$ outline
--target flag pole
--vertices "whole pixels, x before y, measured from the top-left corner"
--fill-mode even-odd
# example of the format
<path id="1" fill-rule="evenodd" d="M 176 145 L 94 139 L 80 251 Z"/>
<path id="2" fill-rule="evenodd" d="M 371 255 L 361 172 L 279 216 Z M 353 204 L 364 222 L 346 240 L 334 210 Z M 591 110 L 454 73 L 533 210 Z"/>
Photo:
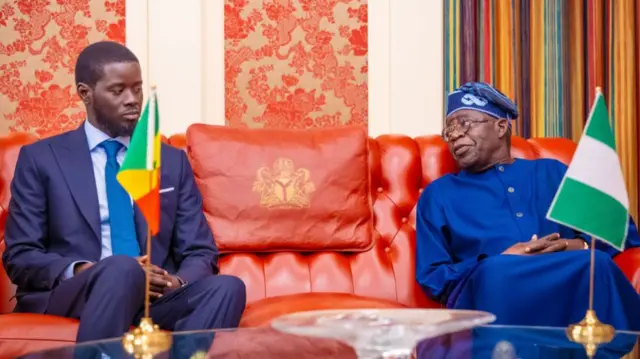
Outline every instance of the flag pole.
<path id="1" fill-rule="evenodd" d="M 590 264 L 589 287 L 589 303 L 588 312 L 593 312 L 595 316 L 595 313 L 593 309 L 594 287 L 595 265 L 595 247 L 596 239 L 594 236 L 591 241 L 590 250 Z"/>
<path id="2" fill-rule="evenodd" d="M 595 257 L 596 244 L 597 238 L 592 236 L 590 246 L 590 259 L 589 282 L 589 289 L 588 308 L 585 317 L 578 323 L 568 326 L 567 333 L 568 338 L 572 341 L 583 345 L 589 358 L 593 358 L 597 351 L 599 345 L 610 342 L 615 335 L 615 329 L 610 325 L 603 323 L 599 320 L 593 307 L 594 297 Z M 600 87 L 596 87 L 595 100 L 602 92 Z"/>
<path id="3" fill-rule="evenodd" d="M 158 325 L 154 324 L 150 315 L 150 297 L 151 247 L 151 228 L 147 224 L 146 251 L 145 250 L 146 260 L 144 264 L 145 272 L 144 307 L 144 316 L 140 321 L 139 325 L 124 335 L 122 339 L 122 344 L 125 350 L 135 358 L 146 359 L 151 359 L 156 355 L 170 349 L 172 344 L 172 338 L 169 332 L 161 330 Z M 149 115 L 147 119 L 147 128 L 145 129 L 147 134 L 147 155 L 155 156 L 156 136 L 155 121 L 157 109 L 156 96 L 156 86 L 153 84 L 149 98 Z M 151 166 L 151 170 L 147 167 L 149 174 L 148 180 L 149 190 L 154 189 L 153 182 L 156 165 L 155 163 Z M 152 151 L 151 155 L 148 151 Z"/>
<path id="4" fill-rule="evenodd" d="M 151 228 L 147 225 L 146 251 L 145 252 L 147 259 L 145 263 L 145 294 L 144 315 L 143 319 L 153 326 L 153 325 L 150 315 L 150 282 L 151 260 Z M 155 118 L 157 109 L 156 100 L 156 86 L 155 84 L 151 86 L 151 88 L 149 99 L 150 103 L 149 109 L 150 113 L 148 120 L 149 125 L 153 123 L 153 133 L 149 134 L 149 129 L 147 129 L 147 141 L 155 141 Z M 153 188 L 153 179 L 154 171 L 149 171 L 148 186 L 149 190 Z M 152 146 L 147 145 L 147 149 L 153 148 L 155 152 L 155 144 Z M 155 156 L 154 152 L 151 156 Z"/>

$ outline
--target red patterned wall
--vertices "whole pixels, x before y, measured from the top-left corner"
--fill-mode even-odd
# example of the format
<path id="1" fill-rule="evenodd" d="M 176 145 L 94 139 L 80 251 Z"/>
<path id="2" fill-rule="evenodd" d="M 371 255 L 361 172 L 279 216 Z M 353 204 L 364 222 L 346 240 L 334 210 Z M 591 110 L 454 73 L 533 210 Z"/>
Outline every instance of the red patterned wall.
<path id="1" fill-rule="evenodd" d="M 74 66 L 77 56 L 82 49 L 92 42 L 108 39 L 124 43 L 125 37 L 125 0 L 2 0 L 0 4 L 0 134 L 12 131 L 28 131 L 47 136 L 77 127 L 85 115 L 82 104 L 75 92 L 74 79 Z"/>
<path id="2" fill-rule="evenodd" d="M 347 124 L 368 125 L 368 90 L 367 77 L 368 27 L 367 0 L 225 0 L 225 70 L 226 124 L 235 127 L 298 128 L 330 127 Z"/>

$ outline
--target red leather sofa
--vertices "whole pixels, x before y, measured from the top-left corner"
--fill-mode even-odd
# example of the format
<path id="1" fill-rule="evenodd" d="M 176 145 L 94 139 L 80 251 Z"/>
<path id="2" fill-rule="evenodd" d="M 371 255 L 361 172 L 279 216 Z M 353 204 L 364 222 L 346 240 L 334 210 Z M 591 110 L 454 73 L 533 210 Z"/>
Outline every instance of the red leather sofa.
<path id="1" fill-rule="evenodd" d="M 441 306 L 424 296 L 414 279 L 415 231 L 415 205 L 422 189 L 432 181 L 447 173 L 456 171 L 456 166 L 441 138 L 434 135 L 412 138 L 400 135 L 384 135 L 368 139 L 367 159 L 371 212 L 373 217 L 372 246 L 358 252 L 326 251 L 299 252 L 279 250 L 254 252 L 250 250 L 221 252 L 220 267 L 222 273 L 238 275 L 247 285 L 247 307 L 241 323 L 241 327 L 260 326 L 281 314 L 314 309 L 350 308 L 437 307 Z M 14 304 L 11 300 L 15 290 L 0 265 L 0 359 L 34 351 L 73 344 L 77 329 L 75 320 L 42 315 L 24 314 L 10 314 Z M 15 133 L 0 138 L 0 252 L 4 250 L 4 227 L 10 195 L 9 188 L 20 147 L 37 140 L 34 136 L 23 133 Z M 512 143 L 513 156 L 520 158 L 552 157 L 568 163 L 575 148 L 574 142 L 563 139 L 536 139 L 526 140 L 514 136 Z M 640 292 L 640 248 L 621 253 L 615 260 Z M 192 152 L 195 148 L 189 148 L 187 135 L 175 135 L 165 140 L 171 145 Z M 197 137 L 207 131 L 206 126 L 192 126 L 188 133 Z M 202 187 L 205 207 L 210 205 L 209 187 L 204 183 Z M 268 135 L 268 141 L 278 141 L 277 132 Z M 198 179 L 201 164 L 194 164 L 194 171 Z M 189 146 L 204 146 L 203 141 Z M 303 242 L 304 238 L 294 239 Z"/>

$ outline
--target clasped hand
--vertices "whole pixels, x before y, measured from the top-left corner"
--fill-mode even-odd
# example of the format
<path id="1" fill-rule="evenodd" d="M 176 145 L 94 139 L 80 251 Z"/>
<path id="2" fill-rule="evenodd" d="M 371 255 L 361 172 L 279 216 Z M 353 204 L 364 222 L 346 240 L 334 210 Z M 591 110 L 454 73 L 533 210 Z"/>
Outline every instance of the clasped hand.
<path id="1" fill-rule="evenodd" d="M 181 286 L 181 284 L 177 277 L 168 274 L 168 272 L 150 263 L 149 268 L 150 294 L 151 299 L 156 299 L 162 296 L 166 292 L 171 289 L 177 288 Z M 92 267 L 95 263 L 87 262 L 75 266 L 74 271 L 74 276 Z M 148 256 L 137 257 L 136 260 L 146 271 L 146 264 L 148 260 Z"/>
<path id="2" fill-rule="evenodd" d="M 169 275 L 169 273 L 161 268 L 153 264 L 149 264 L 150 297 L 153 299 L 156 299 L 162 296 L 166 291 L 180 286 L 180 282 L 175 276 Z M 141 257 L 135 258 L 139 263 L 145 270 L 148 258 L 146 255 Z"/>
<path id="3" fill-rule="evenodd" d="M 558 233 L 553 233 L 538 239 L 535 234 L 530 241 L 518 243 L 512 246 L 503 252 L 503 254 L 530 255 L 549 253 L 570 250 L 576 250 L 584 248 L 584 242 L 580 239 L 562 239 Z"/>

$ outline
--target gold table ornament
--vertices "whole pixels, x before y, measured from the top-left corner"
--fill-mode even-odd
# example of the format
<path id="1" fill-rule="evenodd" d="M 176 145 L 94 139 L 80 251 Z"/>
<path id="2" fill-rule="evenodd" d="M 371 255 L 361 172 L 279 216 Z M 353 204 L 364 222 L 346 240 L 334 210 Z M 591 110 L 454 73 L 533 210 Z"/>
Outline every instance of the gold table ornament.
<path id="1" fill-rule="evenodd" d="M 170 349 L 172 344 L 172 340 L 171 333 L 159 329 L 159 327 L 152 322 L 151 318 L 145 316 L 141 321 L 138 327 L 137 327 L 125 335 L 122 340 L 122 344 L 126 352 L 130 354 L 137 359 L 151 359 L 156 355 Z"/>
<path id="2" fill-rule="evenodd" d="M 122 340 L 122 344 L 125 351 L 137 359 L 151 359 L 156 355 L 170 349 L 172 345 L 172 336 L 170 332 L 161 330 L 152 320 L 149 313 L 150 303 L 150 269 L 151 261 L 148 257 L 145 263 L 145 301 L 144 308 L 145 314 L 137 327 L 133 329 L 123 336 Z M 151 254 L 151 234 L 149 229 L 147 237 L 147 253 Z"/>
<path id="3" fill-rule="evenodd" d="M 615 330 L 613 326 L 601 322 L 593 309 L 594 283 L 595 265 L 595 246 L 596 238 L 592 236 L 591 244 L 589 284 L 589 307 L 584 318 L 578 323 L 573 324 L 568 327 L 566 331 L 568 339 L 584 346 L 587 355 L 590 359 L 594 357 L 600 345 L 608 343 L 615 337 Z"/>
<path id="4" fill-rule="evenodd" d="M 133 329 L 122 337 L 122 344 L 125 351 L 137 359 L 151 359 L 156 355 L 170 349 L 172 344 L 172 338 L 171 333 L 160 329 L 152 320 L 149 313 L 150 303 L 150 271 L 151 261 L 150 257 L 151 249 L 151 233 L 148 229 L 146 246 L 147 248 L 146 252 L 149 256 L 145 263 L 145 300 L 144 309 L 145 315 L 141 320 L 138 327 Z"/>
<path id="5" fill-rule="evenodd" d="M 567 330 L 567 335 L 571 341 L 578 343 L 583 345 L 589 358 L 593 358 L 597 351 L 599 345 L 609 343 L 615 335 L 615 330 L 612 326 L 599 321 L 594 310 L 590 309 L 589 308 L 584 319 L 578 323 L 569 326 Z"/>

